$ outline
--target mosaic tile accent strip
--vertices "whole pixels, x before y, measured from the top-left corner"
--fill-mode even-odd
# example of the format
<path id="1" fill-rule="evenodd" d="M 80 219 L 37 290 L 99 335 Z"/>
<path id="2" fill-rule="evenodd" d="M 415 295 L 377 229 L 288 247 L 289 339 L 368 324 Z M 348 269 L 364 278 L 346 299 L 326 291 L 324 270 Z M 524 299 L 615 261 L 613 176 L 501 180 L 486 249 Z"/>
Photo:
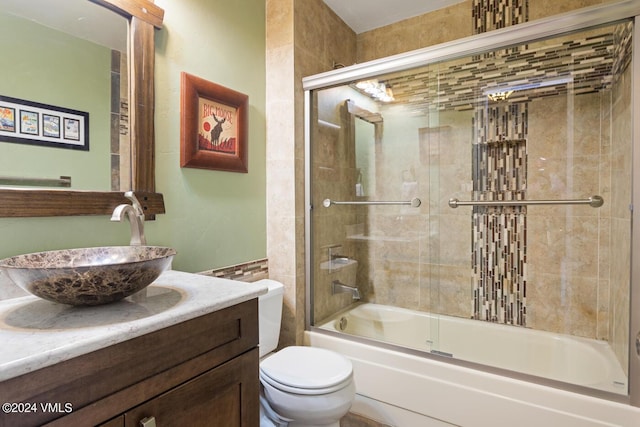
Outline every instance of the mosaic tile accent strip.
<path id="1" fill-rule="evenodd" d="M 489 207 L 477 206 L 473 208 L 472 221 L 473 319 L 525 326 L 526 322 L 526 277 L 525 273 L 526 253 L 526 206 L 501 206 Z M 527 166 L 526 139 L 515 140 L 501 139 L 474 145 L 474 200 L 525 200 Z M 507 105 L 502 108 L 497 107 L 489 111 L 488 122 L 505 124 L 514 123 L 509 119 L 510 111 L 519 115 L 517 110 Z M 508 135 L 508 129 L 498 129 L 497 134 Z"/>
<path id="2" fill-rule="evenodd" d="M 111 190 L 116 191 L 120 189 L 120 129 L 120 106 L 118 102 L 120 98 L 121 72 L 121 55 L 119 51 L 115 50 L 111 50 L 111 72 L 110 111 L 111 115 L 110 122 L 110 162 Z"/>
<path id="3" fill-rule="evenodd" d="M 129 133 L 129 103 L 127 98 L 122 98 L 120 101 L 120 110 L 119 135 L 128 137 Z"/>
<path id="4" fill-rule="evenodd" d="M 472 9 L 472 13 L 474 34 L 479 34 L 488 31 L 503 28 L 528 21 L 528 0 L 474 0 Z"/>
<path id="5" fill-rule="evenodd" d="M 474 141 L 478 144 L 511 140 L 519 141 L 525 139 L 528 131 L 528 103 L 513 104 L 502 102 L 486 108 L 477 108 L 473 119 L 472 128 L 475 133 Z"/>
<path id="6" fill-rule="evenodd" d="M 629 22 L 624 25 L 620 25 L 616 26 L 613 36 L 614 42 L 614 60 L 612 72 L 614 77 L 614 81 L 621 76 L 624 71 L 629 65 L 631 61 L 633 24 Z"/>
<path id="7" fill-rule="evenodd" d="M 494 141 L 474 146 L 474 193 L 476 200 L 486 200 L 490 201 L 501 200 L 525 200 L 527 180 L 527 163 L 526 140 L 512 140 Z"/>
<path id="8" fill-rule="evenodd" d="M 254 282 L 259 280 L 268 278 L 269 274 L 268 269 L 268 259 L 262 259 L 240 264 L 221 268 L 209 270 L 198 273 L 203 275 L 240 281 L 249 282 Z"/>
<path id="9" fill-rule="evenodd" d="M 531 56 L 526 45 L 503 51 L 492 52 L 473 59 L 478 62 L 476 78 L 482 75 L 482 87 L 477 80 L 471 94 L 477 100 L 465 99 L 475 110 L 473 128 L 476 133 L 473 172 L 474 200 L 522 200 L 526 198 L 527 172 L 526 142 L 528 122 L 528 103 L 539 88 L 547 88 L 549 77 L 544 69 L 557 67 L 557 50 L 551 50 L 552 55 L 540 57 L 540 48 Z M 472 216 L 473 319 L 524 326 L 526 322 L 526 206 L 474 206 Z M 474 32 L 479 33 L 528 21 L 528 0 L 473 0 Z M 516 96 L 507 98 L 506 93 L 513 90 Z M 454 76 L 460 72 L 449 68 L 450 74 Z M 538 79 L 546 84 L 535 84 Z M 600 79 L 594 78 L 599 85 Z M 558 85 L 552 85 L 555 91 Z"/>
<path id="10" fill-rule="evenodd" d="M 395 75 L 383 81 L 393 89 L 396 102 L 408 105 L 416 112 L 435 110 L 468 110 L 487 105 L 487 93 L 503 90 L 515 90 L 508 99 L 509 103 L 532 102 L 550 96 L 564 94 L 571 90 L 573 94 L 594 93 L 611 87 L 614 76 L 627 67 L 631 59 L 631 33 L 632 27 L 630 23 L 616 26 L 614 33 L 597 35 L 586 38 L 531 47 L 520 47 L 518 51 L 504 52 L 499 56 L 488 55 L 462 61 L 445 69 L 432 66 L 420 71 Z"/>
<path id="11" fill-rule="evenodd" d="M 487 213 L 484 208 L 479 208 L 473 215 L 474 248 L 472 253 L 473 261 L 473 319 L 523 326 L 526 326 L 526 280 L 525 276 L 526 248 L 526 212 L 517 212 L 518 208 L 514 208 L 515 212 L 505 212 L 509 209 L 498 212 Z"/>

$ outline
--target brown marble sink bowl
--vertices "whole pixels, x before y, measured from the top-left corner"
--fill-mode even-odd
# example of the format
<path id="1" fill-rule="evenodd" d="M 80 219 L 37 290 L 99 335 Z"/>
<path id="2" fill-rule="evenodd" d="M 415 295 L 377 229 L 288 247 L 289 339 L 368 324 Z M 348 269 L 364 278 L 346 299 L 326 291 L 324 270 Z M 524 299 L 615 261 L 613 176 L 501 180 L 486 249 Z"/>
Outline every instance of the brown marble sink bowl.
<path id="1" fill-rule="evenodd" d="M 99 305 L 118 301 L 143 289 L 155 280 L 163 271 L 169 267 L 176 251 L 166 247 L 144 246 L 122 246 L 120 247 L 99 247 L 50 251 L 21 255 L 1 260 L 0 266 L 15 283 L 28 292 L 46 300 L 73 305 Z"/>

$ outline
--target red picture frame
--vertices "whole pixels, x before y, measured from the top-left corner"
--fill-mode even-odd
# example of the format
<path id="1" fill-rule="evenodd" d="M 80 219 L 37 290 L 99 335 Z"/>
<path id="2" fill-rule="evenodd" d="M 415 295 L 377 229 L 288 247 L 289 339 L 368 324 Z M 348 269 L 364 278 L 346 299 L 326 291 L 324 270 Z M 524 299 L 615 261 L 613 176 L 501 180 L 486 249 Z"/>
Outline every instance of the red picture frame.
<path id="1" fill-rule="evenodd" d="M 182 71 L 181 76 L 181 138 L 180 163 L 181 167 L 195 168 L 247 173 L 248 169 L 247 137 L 248 133 L 248 96 L 244 94 L 211 82 Z"/>

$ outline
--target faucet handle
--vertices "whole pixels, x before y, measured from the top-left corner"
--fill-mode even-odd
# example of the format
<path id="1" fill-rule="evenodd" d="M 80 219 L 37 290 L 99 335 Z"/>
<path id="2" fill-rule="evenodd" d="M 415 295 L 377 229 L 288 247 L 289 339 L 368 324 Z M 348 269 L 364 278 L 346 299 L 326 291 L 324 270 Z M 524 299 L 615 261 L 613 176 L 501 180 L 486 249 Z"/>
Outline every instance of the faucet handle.
<path id="1" fill-rule="evenodd" d="M 339 255 L 342 251 L 342 245 L 340 244 L 335 244 L 328 247 L 327 246 L 328 254 L 328 259 L 331 260 L 336 258 L 337 257 L 341 257 L 344 255 Z"/>
<path id="2" fill-rule="evenodd" d="M 128 191 L 124 193 L 124 196 L 132 202 L 132 205 L 135 210 L 137 215 L 140 216 L 144 217 L 144 210 L 141 204 L 135 195 L 136 194 L 132 191 Z"/>
<path id="3" fill-rule="evenodd" d="M 145 218 L 143 209 L 133 192 L 128 191 L 124 194 L 132 203 L 131 205 L 126 203 L 121 204 L 116 207 L 111 218 L 112 221 L 122 221 L 126 217 L 129 221 L 131 229 L 131 236 L 130 245 L 134 246 L 139 245 L 146 245 L 146 240 L 144 234 L 144 222 Z"/>

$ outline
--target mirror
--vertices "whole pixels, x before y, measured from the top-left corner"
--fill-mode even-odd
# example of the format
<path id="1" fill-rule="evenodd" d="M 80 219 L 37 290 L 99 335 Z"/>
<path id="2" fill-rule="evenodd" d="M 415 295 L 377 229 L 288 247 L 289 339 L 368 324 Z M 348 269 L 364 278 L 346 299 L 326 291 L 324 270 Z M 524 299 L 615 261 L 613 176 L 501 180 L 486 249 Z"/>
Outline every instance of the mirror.
<path id="1" fill-rule="evenodd" d="M 129 20 L 105 8 L 85 0 L 65 0 L 62 7 L 51 7 L 50 0 L 4 0 L 0 14 L 0 40 L 14 40 L 6 50 L 11 60 L 4 62 L 0 76 L 0 185 L 37 185 L 32 178 L 55 178 L 69 175 L 72 189 L 111 191 L 130 190 L 127 41 Z M 87 112 L 87 133 L 68 133 L 63 123 L 76 124 L 76 120 L 63 114 L 69 109 Z M 34 113 L 37 127 L 33 133 L 23 133 L 23 115 Z M 36 104 L 44 104 L 54 107 L 39 117 Z M 9 98 L 18 99 L 25 103 L 2 102 Z"/>
<path id="2" fill-rule="evenodd" d="M 129 129 L 131 153 L 130 179 L 131 183 L 129 188 L 135 191 L 138 197 L 144 204 L 145 212 L 149 217 L 164 212 L 164 205 L 161 194 L 155 193 L 154 170 L 154 128 L 153 123 L 154 107 L 154 28 L 161 28 L 164 11 L 148 0 L 83 0 L 89 3 L 95 3 L 129 20 L 128 44 L 129 72 Z M 1 188 L 0 193 L 0 216 L 9 217 L 87 215 L 108 215 L 118 204 L 126 201 L 121 191 L 67 190 L 44 190 L 9 188 Z M 35 161 L 28 156 L 20 162 L 27 165 Z M 65 3 L 55 3 L 58 8 L 62 8 Z"/>

